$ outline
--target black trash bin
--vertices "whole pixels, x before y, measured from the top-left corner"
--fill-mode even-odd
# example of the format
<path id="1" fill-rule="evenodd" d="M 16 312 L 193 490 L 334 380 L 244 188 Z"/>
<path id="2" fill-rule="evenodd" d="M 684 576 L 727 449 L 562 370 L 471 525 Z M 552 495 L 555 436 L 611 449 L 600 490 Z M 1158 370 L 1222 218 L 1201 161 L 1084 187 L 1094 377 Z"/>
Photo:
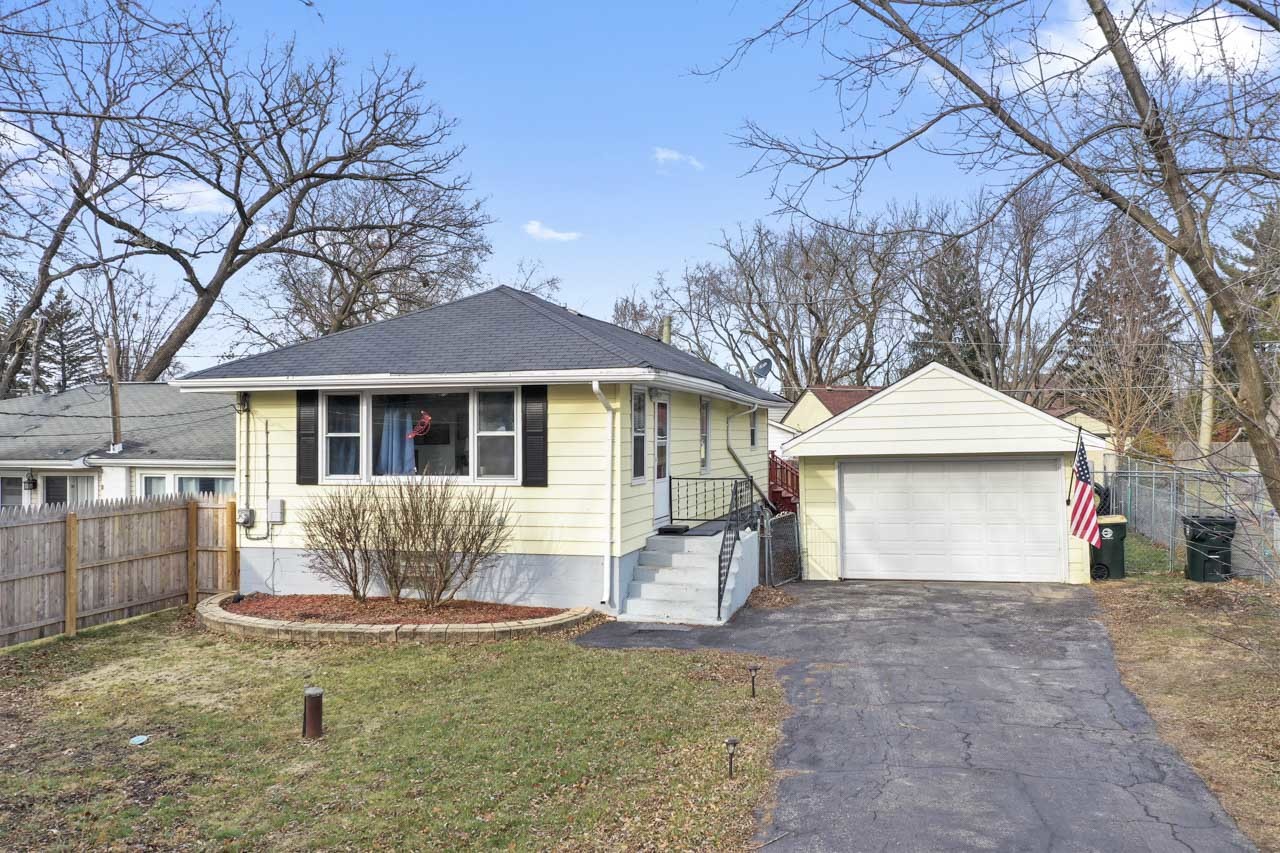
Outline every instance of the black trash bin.
<path id="1" fill-rule="evenodd" d="M 1229 579 L 1232 573 L 1231 546 L 1237 521 L 1232 517 L 1198 516 L 1187 516 L 1183 518 L 1187 557 L 1185 575 L 1187 579 L 1199 582 L 1220 582 Z"/>
<path id="2" fill-rule="evenodd" d="M 1127 518 L 1122 515 L 1103 515 L 1098 518 L 1102 545 L 1098 548 L 1091 547 L 1091 579 L 1096 580 L 1119 579 L 1125 577 L 1124 545 L 1127 529 Z"/>

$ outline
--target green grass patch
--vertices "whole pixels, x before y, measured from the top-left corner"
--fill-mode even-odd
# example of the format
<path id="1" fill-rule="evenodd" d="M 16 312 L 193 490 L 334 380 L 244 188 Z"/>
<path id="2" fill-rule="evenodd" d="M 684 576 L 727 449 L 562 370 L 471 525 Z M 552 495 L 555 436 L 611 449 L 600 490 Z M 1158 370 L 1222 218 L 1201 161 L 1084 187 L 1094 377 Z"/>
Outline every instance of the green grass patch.
<path id="1" fill-rule="evenodd" d="M 1180 576 L 1183 567 L 1174 561 L 1174 572 L 1170 573 L 1169 550 L 1131 528 L 1127 531 L 1124 544 L 1125 554 L 1126 573 L 1134 575 L 1152 574 L 1165 575 L 1176 574 Z"/>
<path id="2" fill-rule="evenodd" d="M 0 833 L 9 849 L 126 847 L 284 849 L 403 847 L 428 849 L 704 847 L 721 849 L 743 843 L 752 830 L 752 813 L 773 786 L 770 758 L 786 706 L 767 666 L 758 701 L 750 700 L 744 658 L 716 653 L 587 650 L 561 638 L 519 640 L 478 646 L 310 647 L 265 644 L 208 635 L 176 615 L 163 615 L 122 627 L 0 655 L 0 722 L 12 723 L 0 744 Z M 301 692 L 307 684 L 325 688 L 326 737 L 317 743 L 300 740 Z M 725 779 L 723 738 L 740 737 L 741 774 Z M 142 748 L 127 745 L 138 733 L 152 737 Z"/>

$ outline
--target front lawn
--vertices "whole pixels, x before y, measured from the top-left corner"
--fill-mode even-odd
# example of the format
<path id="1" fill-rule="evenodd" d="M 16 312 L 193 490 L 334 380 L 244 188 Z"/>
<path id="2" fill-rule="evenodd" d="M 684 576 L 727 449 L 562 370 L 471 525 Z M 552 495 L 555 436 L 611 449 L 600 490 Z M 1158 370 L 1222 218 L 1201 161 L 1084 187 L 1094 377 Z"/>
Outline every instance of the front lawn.
<path id="1" fill-rule="evenodd" d="M 0 833 L 6 849 L 227 847 L 260 849 L 373 848 L 727 848 L 741 845 L 753 831 L 753 812 L 772 789 L 770 758 L 786 706 L 769 669 L 762 674 L 759 700 L 750 700 L 745 658 L 715 653 L 586 650 L 561 637 L 525 639 L 478 646 L 316 647 L 262 644 L 205 634 L 189 618 L 170 613 L 0 655 Z M 302 688 L 312 684 L 324 687 L 326 737 L 316 743 L 299 739 Z M 726 780 L 723 740 L 730 735 L 741 739 L 736 779 Z M 131 736 L 150 735 L 144 746 L 129 746 Z"/>
<path id="2" fill-rule="evenodd" d="M 1093 584 L 1126 686 L 1142 699 L 1157 724 L 1160 735 L 1176 747 L 1197 770 L 1246 833 L 1264 850 L 1280 850 L 1280 661 L 1280 588 L 1241 581 L 1218 584 L 1195 584 L 1168 572 L 1166 552 L 1131 531 L 1125 546 L 1130 578 Z"/>

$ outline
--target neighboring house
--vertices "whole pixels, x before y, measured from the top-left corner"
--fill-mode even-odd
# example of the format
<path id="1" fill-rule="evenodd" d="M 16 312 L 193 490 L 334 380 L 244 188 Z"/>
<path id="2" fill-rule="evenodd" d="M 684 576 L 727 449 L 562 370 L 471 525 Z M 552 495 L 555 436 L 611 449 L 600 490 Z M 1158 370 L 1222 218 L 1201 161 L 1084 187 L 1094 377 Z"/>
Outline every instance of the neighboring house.
<path id="1" fill-rule="evenodd" d="M 119 388 L 123 445 L 113 450 L 109 385 L 92 384 L 57 393 L 0 400 L 0 504 L 7 507 L 127 498 L 146 495 L 211 492 L 229 496 L 234 493 L 235 415 L 231 395 L 194 397 L 162 383 L 122 383 Z"/>
<path id="2" fill-rule="evenodd" d="M 783 453 L 800 461 L 800 514 L 805 578 L 812 579 L 857 579 L 1089 582 L 1089 545 L 1069 536 L 1067 498 L 1077 427 L 935 362 L 834 415 L 784 445 Z M 1086 431 L 1083 440 L 1094 461 L 1107 447 L 1102 439 Z"/>
<path id="3" fill-rule="evenodd" d="M 768 425 L 768 448 L 771 453 L 778 453 L 784 443 L 800 434 L 801 430 L 797 428 L 783 423 L 782 419 L 789 410 L 784 408 L 770 410 Z"/>
<path id="4" fill-rule="evenodd" d="M 174 383 L 183 390 L 242 393 L 238 470 L 247 482 L 238 500 L 257 517 L 239 533 L 242 590 L 281 593 L 329 591 L 327 583 L 308 570 L 302 521 L 311 503 L 327 491 L 356 483 L 384 483 L 424 469 L 469 486 L 492 487 L 513 507 L 513 530 L 502 565 L 467 594 L 490 600 L 559 606 L 590 605 L 625 617 L 717 621 L 717 538 L 657 536 L 658 529 L 673 522 L 691 525 L 723 513 L 734 484 L 767 489 L 767 409 L 785 401 L 679 349 L 505 286 L 457 301 L 242 359 L 185 376 Z M 755 583 L 756 567 L 742 557 L 743 579 L 724 595 L 737 603 Z M 429 431 L 411 439 L 412 427 L 424 411 L 432 417 Z"/>
<path id="5" fill-rule="evenodd" d="M 781 420 L 783 426 L 802 432 L 806 431 L 834 416 L 860 403 L 879 391 L 880 387 L 866 386 L 813 386 L 806 389 L 787 411 Z"/>
<path id="6" fill-rule="evenodd" d="M 1087 431 L 1103 439 L 1114 450 L 1112 431 L 1109 425 L 1075 405 L 1047 407 L 1047 412 Z"/>

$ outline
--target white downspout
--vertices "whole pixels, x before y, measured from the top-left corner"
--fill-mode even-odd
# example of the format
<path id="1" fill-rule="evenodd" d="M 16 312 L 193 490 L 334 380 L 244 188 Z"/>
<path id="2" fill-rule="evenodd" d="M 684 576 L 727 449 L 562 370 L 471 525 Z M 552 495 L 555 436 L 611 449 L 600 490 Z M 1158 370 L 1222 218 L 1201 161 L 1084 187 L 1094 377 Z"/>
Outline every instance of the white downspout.
<path id="1" fill-rule="evenodd" d="M 729 454 L 743 473 L 753 479 L 752 475 L 734 450 L 732 444 L 732 427 L 731 422 L 734 418 L 754 413 L 760 409 L 760 405 L 756 403 L 743 411 L 731 414 L 726 417 L 726 446 Z M 757 444 L 759 440 L 759 430 L 757 424 Z M 755 489 L 759 490 L 759 484 L 754 484 Z"/>
<path id="2" fill-rule="evenodd" d="M 614 542 L 614 453 L 615 409 L 604 394 L 598 380 L 593 380 L 591 389 L 608 415 L 606 454 L 608 495 L 607 502 L 607 517 L 602 572 L 602 594 L 601 603 L 607 606 L 612 588 L 612 553 Z"/>

